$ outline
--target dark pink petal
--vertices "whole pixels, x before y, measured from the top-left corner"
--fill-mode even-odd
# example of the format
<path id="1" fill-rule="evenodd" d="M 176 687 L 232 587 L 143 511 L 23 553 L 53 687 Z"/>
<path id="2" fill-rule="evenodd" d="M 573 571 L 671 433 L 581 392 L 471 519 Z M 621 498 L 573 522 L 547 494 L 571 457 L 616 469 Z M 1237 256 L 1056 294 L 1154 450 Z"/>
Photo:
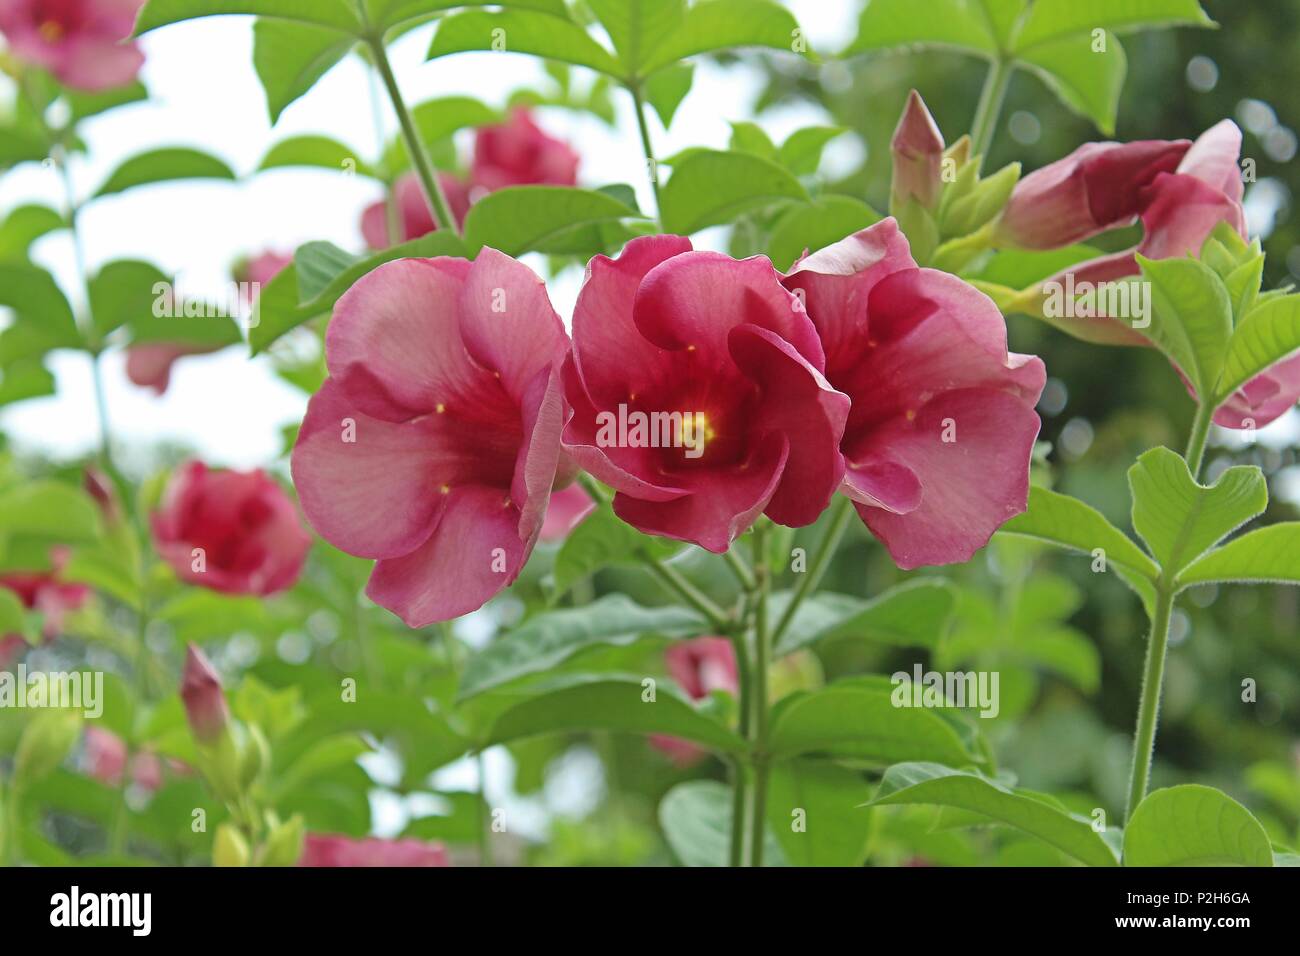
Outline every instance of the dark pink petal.
<path id="1" fill-rule="evenodd" d="M 1161 175 L 1153 187 L 1152 200 L 1142 214 L 1144 236 L 1138 251 L 1149 258 L 1159 259 L 1199 253 L 1201 247 L 1219 222 L 1227 222 L 1244 237 L 1246 232 L 1244 213 L 1239 203 L 1220 189 L 1192 176 L 1180 173 Z"/>
<path id="2" fill-rule="evenodd" d="M 689 493 L 671 501 L 657 502 L 633 498 L 620 491 L 613 500 L 614 511 L 622 520 L 646 533 L 694 543 L 714 553 L 722 553 L 765 509 L 777 489 L 789 455 L 789 444 L 784 435 L 772 431 L 751 450 L 748 459 L 737 467 L 720 470 L 700 469 L 692 478 Z"/>
<path id="3" fill-rule="evenodd" d="M 305 837 L 302 856 L 297 864 L 301 867 L 445 867 L 450 865 L 446 849 L 442 844 L 425 842 L 411 838 L 404 838 L 391 840 L 373 837 L 356 838 L 340 835 L 309 833 Z"/>
<path id="4" fill-rule="evenodd" d="M 550 501 L 540 536 L 542 541 L 555 541 L 563 539 L 583 521 L 595 509 L 595 503 L 581 485 L 575 483 L 566 488 L 551 495 Z"/>
<path id="5" fill-rule="evenodd" d="M 849 410 L 849 397 L 831 388 L 825 377 L 788 343 L 773 332 L 750 324 L 735 327 L 729 335 L 730 350 L 737 364 L 759 388 L 762 398 L 752 427 L 784 435 L 789 444 L 789 456 L 779 484 L 765 511 L 777 523 L 798 528 L 814 522 L 830 501 L 843 478 L 845 467 L 839 448 Z"/>
<path id="6" fill-rule="evenodd" d="M 519 510 L 518 537 L 531 546 L 541 531 L 558 468 L 564 405 L 559 372 L 554 366 L 537 370 L 531 385 L 522 397 L 523 431 L 527 438 L 520 448 L 511 485 L 511 499 Z"/>
<path id="7" fill-rule="evenodd" d="M 1242 133 L 1233 121 L 1224 119 L 1198 137 L 1184 156 L 1177 168 L 1177 173 L 1192 176 L 1221 191 L 1234 202 L 1239 203 L 1244 191 L 1239 160 L 1242 142 Z"/>
<path id="8" fill-rule="evenodd" d="M 365 593 L 375 602 L 397 614 L 411 628 L 423 627 L 438 621 L 448 620 L 476 610 L 516 579 L 532 543 L 519 540 L 519 511 L 500 490 L 477 485 L 451 489 L 440 519 L 426 543 L 407 555 L 377 561 Z"/>
<path id="9" fill-rule="evenodd" d="M 900 417 L 872 433 L 869 444 L 858 452 L 866 456 L 877 452 L 887 460 L 899 463 L 919 477 L 923 489 L 920 505 L 903 515 L 862 504 L 855 505 L 870 530 L 884 543 L 899 568 L 964 562 L 985 545 L 995 530 L 1026 507 L 1029 482 L 1029 461 L 1040 424 L 1031 404 L 1011 393 L 984 388 L 971 388 L 943 393 L 918 410 L 914 418 Z M 942 441 L 950 424 L 955 433 L 955 442 Z"/>
<path id="10" fill-rule="evenodd" d="M 846 470 L 843 489 L 846 495 L 855 502 L 898 514 L 913 512 L 920 504 L 923 492 L 920 480 L 910 468 L 886 457 L 887 451 L 878 450 L 869 441 L 859 460 L 853 447 L 846 448 Z"/>

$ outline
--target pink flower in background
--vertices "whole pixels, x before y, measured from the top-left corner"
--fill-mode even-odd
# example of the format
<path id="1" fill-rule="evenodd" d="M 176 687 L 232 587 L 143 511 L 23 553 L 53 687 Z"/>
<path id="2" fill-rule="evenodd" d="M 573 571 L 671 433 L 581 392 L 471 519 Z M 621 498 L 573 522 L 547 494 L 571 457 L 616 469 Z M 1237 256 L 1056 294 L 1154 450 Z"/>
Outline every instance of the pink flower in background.
<path id="1" fill-rule="evenodd" d="M 719 554 L 762 513 L 793 528 L 815 522 L 840 483 L 845 466 L 838 448 L 850 402 L 823 378 L 824 356 L 815 328 L 764 256 L 738 261 L 720 253 L 692 251 L 689 239 L 664 235 L 633 239 L 618 258 L 593 257 L 575 307 L 573 353 L 565 367 L 565 391 L 572 409 L 564 431 L 564 450 L 578 465 L 618 491 L 612 505 L 620 518 L 643 532 L 693 542 Z M 660 427 L 634 431 L 637 420 L 665 421 L 676 412 L 682 424 L 673 435 L 659 435 Z"/>
<path id="2" fill-rule="evenodd" d="M 399 242 L 412 241 L 437 229 L 421 183 L 415 172 L 406 172 L 399 177 L 394 187 L 400 226 Z M 381 200 L 366 207 L 362 215 L 361 230 L 366 243 L 374 250 L 384 249 L 394 244 L 390 240 L 388 218 L 387 200 Z M 439 182 L 452 214 L 461 226 L 470 207 L 470 188 L 464 181 L 449 173 L 438 173 Z"/>
<path id="3" fill-rule="evenodd" d="M 445 847 L 440 843 L 426 842 L 411 838 L 387 839 L 372 837 L 356 838 L 339 835 L 308 833 L 305 837 L 303 853 L 298 865 L 302 867 L 446 867 L 450 865 Z"/>
<path id="4" fill-rule="evenodd" d="M 111 731 L 94 725 L 87 727 L 85 735 L 85 748 L 88 776 L 114 788 L 120 785 L 127 760 L 127 748 L 125 742 Z M 142 751 L 133 755 L 131 762 L 131 780 L 134 785 L 151 792 L 158 790 L 162 784 L 162 762 L 157 755 L 146 751 Z"/>
<path id="5" fill-rule="evenodd" d="M 1187 140 L 1153 141 L 1086 143 L 1067 156 L 1020 179 L 995 229 L 995 245 L 1028 249 L 1053 249 L 1076 243 L 1110 229 L 1131 224 L 1146 207 L 1152 185 L 1160 176 L 1172 173 L 1192 145 Z"/>
<path id="6" fill-rule="evenodd" d="M 159 342 L 134 345 L 127 349 L 125 368 L 128 379 L 137 386 L 151 389 L 157 395 L 162 395 L 168 389 L 173 364 L 179 359 L 188 356 L 209 354 L 225 346 L 216 346 L 174 342 Z"/>
<path id="7" fill-rule="evenodd" d="M 238 262 L 233 270 L 235 281 L 252 283 L 262 287 L 270 283 L 276 276 L 293 262 L 293 254 L 272 250 L 267 250 Z"/>
<path id="8" fill-rule="evenodd" d="M 701 700 L 714 691 L 723 691 L 737 696 L 739 692 L 739 678 L 734 649 L 730 640 L 722 637 L 705 636 L 673 644 L 665 651 L 665 660 L 668 672 L 692 700 Z M 648 738 L 654 747 L 667 755 L 677 766 L 689 766 L 703 757 L 706 751 L 690 741 L 666 735 L 656 734 Z"/>
<path id="9" fill-rule="evenodd" d="M 546 133 L 533 122 L 531 111 L 521 106 L 513 109 L 507 122 L 477 129 L 471 172 L 472 185 L 490 191 L 509 186 L 540 184 L 576 186 L 579 156 L 567 143 Z"/>
<path id="10" fill-rule="evenodd" d="M 180 691 L 188 722 L 196 740 L 204 744 L 212 744 L 218 740 L 230 721 L 230 714 L 220 679 L 207 657 L 193 645 L 188 644 Z"/>
<path id="11" fill-rule="evenodd" d="M 124 42 L 133 32 L 135 16 L 145 0 L 0 0 L 0 33 L 4 34 L 14 55 L 23 60 L 48 69 L 61 83 L 79 90 L 99 91 L 125 85 L 134 80 L 143 62 L 143 55 L 135 42 Z"/>
<path id="12" fill-rule="evenodd" d="M 150 517 L 155 548 L 183 580 L 225 593 L 266 596 L 291 587 L 301 571 L 311 540 L 290 497 L 263 471 L 210 470 L 204 463 L 194 461 L 177 468 L 169 482 L 158 510 Z"/>
<path id="13" fill-rule="evenodd" d="M 575 528 L 595 509 L 595 503 L 581 485 L 575 483 L 562 490 L 552 494 L 540 536 L 543 541 L 556 541 L 564 538 Z"/>
<path id="14" fill-rule="evenodd" d="M 66 552 L 56 551 L 53 556 L 54 569 L 49 571 L 21 571 L 0 574 L 0 587 L 14 593 L 25 608 L 43 614 L 43 638 L 51 641 L 60 632 L 66 613 L 81 608 L 91 595 L 91 589 L 83 584 L 62 582 L 59 578 L 59 568 L 66 562 Z M 27 646 L 27 641 L 19 634 L 0 635 L 0 668 L 6 667 L 20 656 Z"/>
<path id="15" fill-rule="evenodd" d="M 1045 382 L 1044 364 L 1037 357 L 1008 353 L 1003 317 L 991 299 L 951 274 L 914 265 L 906 240 L 891 217 L 798 261 L 784 283 L 801 291 L 826 351 L 826 379 L 853 400 L 841 445 L 847 465 L 842 487 L 873 534 L 883 542 L 901 568 L 967 561 L 1003 523 L 1026 508 L 1030 458 L 1040 423 L 1034 408 Z"/>
<path id="16" fill-rule="evenodd" d="M 339 300 L 327 332 L 326 357 L 330 376 L 311 400 L 292 455 L 292 473 L 307 517 L 325 539 L 351 554 L 378 560 L 365 593 L 415 628 L 457 617 L 481 606 L 518 576 L 540 533 L 558 466 L 562 405 L 559 370 L 569 342 L 539 276 L 496 249 L 484 248 L 473 263 L 459 258 L 403 259 L 384 264 L 363 277 Z"/>

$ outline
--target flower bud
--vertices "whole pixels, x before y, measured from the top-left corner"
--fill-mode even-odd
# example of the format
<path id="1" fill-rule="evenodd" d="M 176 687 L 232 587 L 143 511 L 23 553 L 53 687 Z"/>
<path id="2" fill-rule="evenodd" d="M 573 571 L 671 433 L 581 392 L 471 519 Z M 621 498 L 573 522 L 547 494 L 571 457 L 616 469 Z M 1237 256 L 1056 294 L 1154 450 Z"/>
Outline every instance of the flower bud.
<path id="1" fill-rule="evenodd" d="M 246 839 L 236 826 L 227 822 L 219 825 L 216 832 L 213 849 L 213 865 L 219 867 L 244 867 L 248 865 L 251 857 L 250 849 Z"/>
<path id="2" fill-rule="evenodd" d="M 942 187 L 941 168 L 944 152 L 943 138 L 932 116 L 918 92 L 912 90 L 891 141 L 893 164 L 893 177 L 891 191 L 891 211 L 895 213 L 909 200 L 913 200 L 926 210 L 933 210 L 937 205 Z"/>
<path id="3" fill-rule="evenodd" d="M 221 736 L 231 719 L 220 680 L 208 659 L 193 644 L 189 644 L 180 692 L 184 702 L 187 718 L 195 738 L 201 744 L 213 745 Z"/>
<path id="4" fill-rule="evenodd" d="M 305 834 L 305 826 L 301 815 L 296 815 L 289 820 L 271 827 L 265 845 L 262 866 L 281 867 L 296 866 L 303 853 Z"/>

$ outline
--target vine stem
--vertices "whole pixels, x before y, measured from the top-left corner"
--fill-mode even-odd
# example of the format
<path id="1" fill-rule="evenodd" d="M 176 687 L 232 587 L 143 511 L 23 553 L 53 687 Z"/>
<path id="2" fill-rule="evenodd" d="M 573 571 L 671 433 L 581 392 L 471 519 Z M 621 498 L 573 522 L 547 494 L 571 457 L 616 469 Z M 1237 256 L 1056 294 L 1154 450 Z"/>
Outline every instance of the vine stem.
<path id="1" fill-rule="evenodd" d="M 1012 67 L 1005 59 L 1000 57 L 991 64 L 984 83 L 972 123 L 971 134 L 972 154 L 979 157 L 981 162 L 991 146 L 997 123 L 1011 75 Z"/>
<path id="2" fill-rule="evenodd" d="M 657 164 L 645 115 L 645 105 L 641 87 L 637 84 L 629 84 L 627 88 L 631 94 L 634 104 L 639 133 L 647 166 L 647 171 L 653 190 L 656 206 L 656 217 L 662 222 L 662 203 Z"/>
<path id="3" fill-rule="evenodd" d="M 1143 680 L 1139 701 L 1138 717 L 1134 737 L 1133 759 L 1125 817 L 1126 825 L 1146 794 L 1154 747 L 1170 624 L 1174 602 L 1172 588 L 1162 582 L 1158 585 L 1157 600 L 1146 655 Z"/>
<path id="4" fill-rule="evenodd" d="M 409 155 L 424 188 L 425 196 L 438 229 L 448 230 L 456 235 L 460 234 L 458 226 L 450 212 L 427 150 L 420 138 L 413 119 L 406 105 L 388 59 L 382 38 L 372 35 L 366 39 L 366 43 L 373 55 L 375 63 L 397 117 Z"/>
<path id="5" fill-rule="evenodd" d="M 1203 461 L 1209 433 L 1215 410 L 1213 406 L 1208 404 L 1199 404 L 1189 437 L 1184 457 L 1193 478 L 1198 479 Z"/>
<path id="6" fill-rule="evenodd" d="M 812 564 L 805 573 L 769 637 L 773 646 L 778 642 L 791 623 L 798 608 L 806 597 L 815 590 L 826 570 L 846 530 L 854 512 L 851 501 L 841 494 L 834 503 L 831 521 L 821 541 L 818 552 Z"/>

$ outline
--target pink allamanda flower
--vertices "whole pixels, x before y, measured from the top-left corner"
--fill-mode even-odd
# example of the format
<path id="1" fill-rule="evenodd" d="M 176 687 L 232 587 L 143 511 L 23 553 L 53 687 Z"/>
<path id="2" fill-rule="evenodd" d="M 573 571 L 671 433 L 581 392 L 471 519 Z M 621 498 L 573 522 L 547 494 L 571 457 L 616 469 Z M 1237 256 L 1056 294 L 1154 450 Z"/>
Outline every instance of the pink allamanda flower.
<path id="1" fill-rule="evenodd" d="M 438 230 L 428 200 L 417 175 L 409 171 L 399 176 L 394 185 L 392 201 L 396 202 L 397 226 L 397 243 L 411 241 Z M 360 226 L 363 237 L 370 248 L 380 250 L 391 246 L 388 199 L 369 204 L 363 211 Z M 467 183 L 452 173 L 438 173 L 439 183 L 450 210 L 458 225 L 462 225 L 470 206 L 470 189 Z"/>
<path id="2" fill-rule="evenodd" d="M 80 90 L 94 92 L 126 85 L 135 79 L 144 59 L 138 44 L 127 41 L 132 33 L 136 16 L 145 0 L 0 0 L 0 29 L 14 55 L 22 60 L 48 69 L 64 85 Z"/>
<path id="3" fill-rule="evenodd" d="M 665 652 L 665 663 L 669 674 L 693 702 L 701 700 L 714 691 L 722 691 L 737 697 L 739 693 L 739 676 L 734 647 L 728 638 L 716 636 L 705 636 L 673 643 Z M 663 753 L 678 766 L 687 766 L 698 762 L 707 752 L 693 742 L 668 735 L 656 734 L 649 737 L 650 744 Z"/>
<path id="4" fill-rule="evenodd" d="M 779 523 L 797 527 L 814 522 L 839 486 L 845 466 L 838 447 L 848 413 L 848 398 L 826 383 L 822 345 L 812 323 L 765 256 L 739 261 L 715 252 L 695 251 L 684 237 L 661 235 L 633 239 L 618 258 L 593 257 L 573 312 L 573 353 L 565 368 L 565 394 L 571 406 L 563 437 L 565 451 L 581 467 L 616 490 L 612 506 L 620 518 L 643 532 L 691 542 L 719 554 L 762 513 Z"/>
<path id="5" fill-rule="evenodd" d="M 377 561 L 365 593 L 415 627 L 453 618 L 478 608 L 517 577 L 540 534 L 558 465 L 562 404 L 559 370 L 569 342 L 538 275 L 496 249 L 484 248 L 473 262 L 457 258 L 403 259 L 384 264 L 363 277 L 338 301 L 326 338 L 327 381 L 311 400 L 292 455 L 292 472 L 306 516 L 325 539 L 346 552 Z"/>
<path id="6" fill-rule="evenodd" d="M 1030 459 L 1041 422 L 1033 409 L 1045 383 L 1044 365 L 1038 357 L 1008 353 L 1004 320 L 993 300 L 950 273 L 917 267 L 893 218 L 884 220 L 798 261 L 784 282 L 801 296 L 826 352 L 826 380 L 852 400 L 841 446 L 846 464 L 841 488 L 872 533 L 883 542 L 896 564 L 905 569 L 967 561 L 1006 520 L 1026 509 Z"/>
<path id="7" fill-rule="evenodd" d="M 506 122 L 477 129 L 470 174 L 471 188 L 491 191 L 509 186 L 526 185 L 576 185 L 579 156 L 567 143 L 546 133 L 534 122 L 530 109 L 521 106 L 513 108 Z"/>

